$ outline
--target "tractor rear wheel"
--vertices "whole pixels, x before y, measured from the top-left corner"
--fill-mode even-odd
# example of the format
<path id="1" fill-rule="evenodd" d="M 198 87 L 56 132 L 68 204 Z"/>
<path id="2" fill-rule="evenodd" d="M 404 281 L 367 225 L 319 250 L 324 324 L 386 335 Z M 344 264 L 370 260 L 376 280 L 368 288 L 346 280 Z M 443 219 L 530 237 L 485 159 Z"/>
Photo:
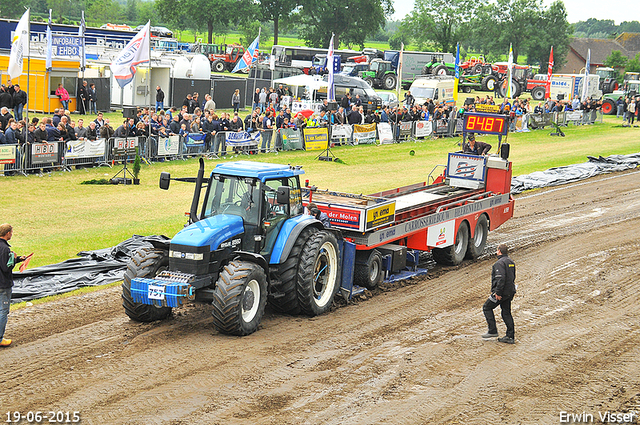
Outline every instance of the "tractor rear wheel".
<path id="1" fill-rule="evenodd" d="M 447 75 L 447 67 L 443 64 L 441 64 L 432 69 L 432 74 L 435 75 Z"/>
<path id="2" fill-rule="evenodd" d="M 374 88 L 374 79 L 370 77 L 365 77 L 364 80 L 367 84 L 373 88 Z"/>
<path id="3" fill-rule="evenodd" d="M 271 289 L 268 300 L 270 306 L 282 313 L 291 314 L 295 315 L 300 313 L 300 307 L 298 302 L 296 289 L 297 275 L 297 271 L 301 253 L 304 246 L 310 236 L 318 232 L 317 228 L 309 227 L 302 231 L 300 235 L 297 239 L 288 257 L 279 267 L 276 278 L 272 280 Z"/>
<path id="4" fill-rule="evenodd" d="M 337 239 L 332 233 L 325 231 L 320 231 L 311 236 L 304 245 L 301 255 L 298 269 L 297 288 L 298 301 L 302 312 L 310 316 L 315 316 L 325 313 L 331 308 L 333 300 L 339 288 L 340 262 Z"/>
<path id="5" fill-rule="evenodd" d="M 610 99 L 605 99 L 603 102 L 602 106 L 602 110 L 603 114 L 608 115 L 612 115 L 616 113 L 617 112 L 617 108 L 614 102 Z"/>
<path id="6" fill-rule="evenodd" d="M 464 86 L 462 89 L 464 93 L 470 93 L 471 91 L 472 90 L 470 86 Z"/>
<path id="7" fill-rule="evenodd" d="M 540 101 L 544 100 L 545 94 L 546 91 L 544 87 L 539 86 L 532 88 L 531 95 L 533 100 Z"/>
<path id="8" fill-rule="evenodd" d="M 383 81 L 383 85 L 386 90 L 391 90 L 395 89 L 397 82 L 397 77 L 392 74 L 388 74 L 384 77 Z"/>
<path id="9" fill-rule="evenodd" d="M 361 251 L 356 254 L 356 263 L 354 273 L 354 281 L 357 285 L 365 287 L 369 289 L 373 289 L 377 287 L 383 279 L 382 256 L 379 251 L 375 249 L 371 251 Z"/>
<path id="10" fill-rule="evenodd" d="M 482 80 L 482 91 L 494 91 L 495 89 L 495 84 L 497 84 L 497 80 L 495 76 L 491 75 L 487 75 L 489 76 L 485 76 Z"/>
<path id="11" fill-rule="evenodd" d="M 125 313 L 133 320 L 141 322 L 148 322 L 165 319 L 171 314 L 172 307 L 160 307 L 134 302 L 131 293 L 131 281 L 135 278 L 153 278 L 161 271 L 166 270 L 169 264 L 169 260 L 167 252 L 150 248 L 142 248 L 135 252 L 129 261 L 122 286 L 123 291 L 122 296 Z"/>
<path id="12" fill-rule="evenodd" d="M 482 74 L 483 70 L 483 68 L 482 64 L 478 63 L 474 65 L 472 69 L 472 74 L 476 75 L 478 74 Z"/>
<path id="13" fill-rule="evenodd" d="M 467 223 L 463 222 L 458 229 L 456 236 L 455 243 L 452 245 L 445 248 L 434 248 L 432 251 L 433 258 L 437 263 L 445 265 L 459 265 L 464 259 L 466 254 L 469 241 L 469 231 Z"/>
<path id="14" fill-rule="evenodd" d="M 215 328 L 222 333 L 241 336 L 248 335 L 256 331 L 264 314 L 266 304 L 267 290 L 266 276 L 263 268 L 254 263 L 243 261 L 235 260 L 224 267 L 216 284 L 213 297 L 213 314 Z"/>
<path id="15" fill-rule="evenodd" d="M 488 232 L 488 222 L 486 216 L 482 215 L 476 223 L 474 234 L 473 238 L 469 240 L 466 254 L 466 258 L 474 260 L 478 257 L 483 254 L 486 243 Z"/>
<path id="16" fill-rule="evenodd" d="M 224 72 L 225 70 L 225 62 L 221 60 L 217 59 L 219 60 L 215 60 L 212 64 L 212 70 L 216 72 Z"/>

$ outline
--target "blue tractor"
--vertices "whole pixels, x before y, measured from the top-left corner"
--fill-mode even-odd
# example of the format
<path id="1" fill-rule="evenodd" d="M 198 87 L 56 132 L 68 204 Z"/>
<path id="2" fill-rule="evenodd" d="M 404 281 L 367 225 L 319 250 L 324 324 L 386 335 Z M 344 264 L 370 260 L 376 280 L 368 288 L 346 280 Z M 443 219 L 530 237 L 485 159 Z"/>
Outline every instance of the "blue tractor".
<path id="1" fill-rule="evenodd" d="M 293 314 L 319 315 L 329 310 L 340 286 L 342 238 L 338 230 L 325 229 L 320 221 L 309 215 L 305 215 L 299 176 L 305 173 L 299 167 L 244 161 L 219 164 L 205 182 L 204 161 L 200 158 L 200 167 L 196 178 L 171 178 L 168 173 L 161 173 L 160 188 L 167 190 L 171 180 L 196 183 L 189 216 L 189 223 L 170 240 L 154 242 L 154 247 L 141 249 L 133 255 L 124 277 L 122 298 L 126 314 L 133 320 L 146 322 L 164 319 L 171 315 L 172 308 L 184 305 L 188 300 L 211 302 L 214 325 L 220 332 L 235 335 L 247 335 L 256 331 L 263 316 L 267 302 L 278 311 Z"/>

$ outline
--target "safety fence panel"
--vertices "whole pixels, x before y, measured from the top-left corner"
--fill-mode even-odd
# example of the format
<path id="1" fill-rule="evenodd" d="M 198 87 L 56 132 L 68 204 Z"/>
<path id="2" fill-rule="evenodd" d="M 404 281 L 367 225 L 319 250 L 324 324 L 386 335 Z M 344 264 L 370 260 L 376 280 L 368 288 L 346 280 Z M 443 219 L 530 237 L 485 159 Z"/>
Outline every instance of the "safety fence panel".
<path id="1" fill-rule="evenodd" d="M 440 136 L 444 136 L 448 135 L 449 131 L 449 125 L 447 120 L 443 119 L 440 119 L 435 121 L 435 133 Z"/>
<path id="2" fill-rule="evenodd" d="M 371 144 L 376 142 L 376 123 L 371 123 L 373 124 L 357 125 L 357 124 L 353 126 L 353 145 L 364 144 Z"/>
<path id="3" fill-rule="evenodd" d="M 553 114 L 549 113 L 544 113 L 540 114 L 529 114 L 528 126 L 532 129 L 542 129 L 551 126 L 553 121 Z"/>
<path id="4" fill-rule="evenodd" d="M 182 136 L 182 150 L 181 152 L 183 156 L 192 156 L 206 153 L 206 146 L 205 142 L 206 138 L 206 134 L 202 133 L 189 133 Z"/>
<path id="5" fill-rule="evenodd" d="M 75 140 L 67 141 L 66 144 L 64 156 L 64 163 L 65 167 L 76 166 L 80 165 L 84 166 L 107 165 L 106 158 L 106 152 L 107 140 L 103 138 L 95 140 Z"/>
<path id="6" fill-rule="evenodd" d="M 413 121 L 402 121 L 397 124 L 397 130 L 396 134 L 397 136 L 397 140 L 406 140 L 411 137 L 413 125 Z"/>
<path id="7" fill-rule="evenodd" d="M 6 175 L 13 174 L 19 170 L 20 166 L 20 162 L 18 158 L 20 147 L 17 145 L 6 145 L 2 144 L 4 145 L 0 145 L 0 172 Z"/>
<path id="8" fill-rule="evenodd" d="M 414 137 L 419 138 L 423 138 L 430 137 L 433 132 L 433 121 L 416 121 L 414 124 L 413 133 Z"/>
<path id="9" fill-rule="evenodd" d="M 331 126 L 331 141 L 332 145 L 338 145 L 351 144 L 352 142 L 353 127 L 351 125 L 342 124 Z"/>
<path id="10" fill-rule="evenodd" d="M 179 156 L 181 151 L 180 140 L 180 136 L 176 135 L 172 135 L 167 137 L 162 137 L 158 136 L 157 139 L 150 140 L 148 144 L 148 158 L 151 160 L 162 159 L 166 159 Z"/>
<path id="11" fill-rule="evenodd" d="M 260 131 L 249 132 L 245 131 L 240 131 L 238 132 L 224 132 L 225 137 L 224 141 L 225 147 L 221 150 L 225 153 L 244 153 L 246 154 L 255 153 L 263 140 L 262 135 Z"/>
<path id="12" fill-rule="evenodd" d="M 394 143 L 394 133 L 392 125 L 389 123 L 382 122 L 377 125 L 378 135 L 378 139 L 381 144 L 389 144 Z"/>
<path id="13" fill-rule="evenodd" d="M 303 150 L 304 148 L 301 133 L 298 129 L 288 128 L 282 128 L 277 130 L 277 137 L 276 148 L 280 148 L 285 151 L 294 150 Z"/>

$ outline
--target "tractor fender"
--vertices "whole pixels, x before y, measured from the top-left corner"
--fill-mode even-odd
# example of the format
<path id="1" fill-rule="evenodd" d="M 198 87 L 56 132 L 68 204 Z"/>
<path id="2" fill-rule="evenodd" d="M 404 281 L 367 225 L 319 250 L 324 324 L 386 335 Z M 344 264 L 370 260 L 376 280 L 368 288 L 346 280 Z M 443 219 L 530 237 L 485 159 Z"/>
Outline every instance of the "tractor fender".
<path id="1" fill-rule="evenodd" d="M 246 261 L 254 263 L 260 266 L 265 272 L 267 279 L 267 283 L 269 283 L 269 267 L 265 258 L 258 254 L 246 251 L 234 251 L 233 254 L 233 260 L 237 259 Z"/>
<path id="2" fill-rule="evenodd" d="M 280 264 L 285 261 L 286 261 L 296 241 L 304 229 L 310 227 L 314 227 L 320 230 L 324 229 L 324 227 L 320 221 L 308 215 L 300 215 L 289 219 L 284 223 L 276 240 L 270 257 L 270 264 Z"/>

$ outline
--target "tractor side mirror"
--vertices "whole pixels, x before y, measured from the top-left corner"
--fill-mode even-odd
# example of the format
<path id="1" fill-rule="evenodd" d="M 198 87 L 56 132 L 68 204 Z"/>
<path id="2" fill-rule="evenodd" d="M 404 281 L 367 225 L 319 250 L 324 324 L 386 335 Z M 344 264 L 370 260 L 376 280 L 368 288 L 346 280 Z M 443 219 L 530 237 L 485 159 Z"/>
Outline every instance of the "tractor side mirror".
<path id="1" fill-rule="evenodd" d="M 278 204 L 289 204 L 290 200 L 290 187 L 286 186 L 279 186 L 277 190 L 277 199 L 276 199 Z"/>
<path id="2" fill-rule="evenodd" d="M 160 176 L 159 185 L 160 188 L 167 191 L 170 185 L 170 173 L 166 172 L 162 172 Z"/>

